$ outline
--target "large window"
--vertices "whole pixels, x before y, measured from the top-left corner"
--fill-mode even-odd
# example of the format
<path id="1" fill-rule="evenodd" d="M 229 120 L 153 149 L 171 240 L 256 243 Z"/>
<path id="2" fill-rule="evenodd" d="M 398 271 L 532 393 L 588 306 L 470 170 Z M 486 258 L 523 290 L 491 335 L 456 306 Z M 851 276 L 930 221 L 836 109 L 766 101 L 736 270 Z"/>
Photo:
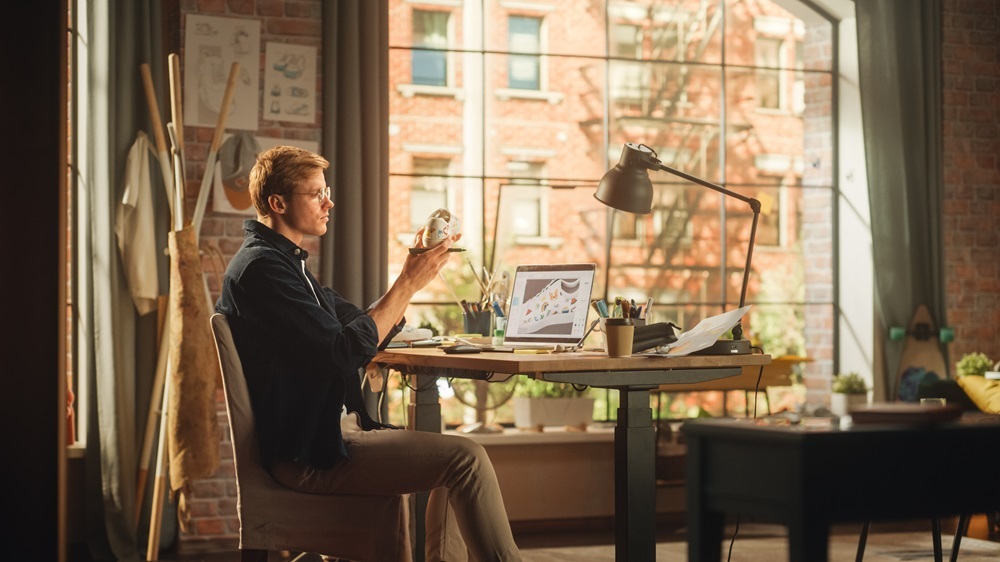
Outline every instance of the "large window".
<path id="1" fill-rule="evenodd" d="M 578 0 L 523 2 L 496 0 L 390 0 L 391 69 L 390 82 L 390 202 L 406 213 L 411 190 L 423 190 L 412 152 L 434 148 L 451 156 L 444 183 L 450 210 L 462 217 L 464 253 L 445 270 L 443 278 L 422 291 L 406 317 L 444 332 L 460 332 L 463 326 L 454 298 L 475 300 L 481 290 L 473 274 L 511 272 L 516 264 L 590 262 L 599 266 L 595 298 L 653 298 L 652 321 L 671 321 L 688 329 L 704 318 L 736 307 L 739 301 L 753 214 L 745 204 L 661 171 L 650 173 L 654 186 L 653 213 L 632 216 L 607 209 L 592 196 L 603 173 L 616 163 L 626 141 L 650 146 L 664 164 L 763 201 L 746 301 L 753 306 L 745 324 L 746 333 L 769 353 L 832 356 L 835 159 L 834 84 L 835 27 L 808 3 L 796 0 Z M 451 9 L 446 54 L 455 95 L 416 91 L 407 96 L 405 62 L 428 43 L 416 35 L 417 19 L 444 5 Z M 390 267 L 398 272 L 411 237 L 391 236 Z M 829 369 L 829 363 L 817 361 L 807 369 Z"/>

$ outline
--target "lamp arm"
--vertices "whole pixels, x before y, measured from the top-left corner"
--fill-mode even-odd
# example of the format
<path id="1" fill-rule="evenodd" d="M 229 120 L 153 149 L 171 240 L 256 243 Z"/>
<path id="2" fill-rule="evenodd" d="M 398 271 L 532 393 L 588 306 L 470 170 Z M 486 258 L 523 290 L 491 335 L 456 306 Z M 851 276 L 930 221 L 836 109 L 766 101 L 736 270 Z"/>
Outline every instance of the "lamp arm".
<path id="1" fill-rule="evenodd" d="M 745 300 L 748 287 L 748 283 L 759 215 L 760 205 L 759 200 L 753 199 L 750 204 L 753 211 L 753 216 L 744 272 L 742 282 L 739 305 L 742 309 L 745 305 Z M 742 339 L 743 335 L 742 324 L 742 317 L 733 328 L 733 340 Z"/>
<path id="2" fill-rule="evenodd" d="M 760 202 L 753 198 L 735 192 L 723 187 L 662 164 L 663 163 L 655 163 L 657 169 L 667 172 L 697 184 L 747 203 L 756 214 L 760 212 Z"/>

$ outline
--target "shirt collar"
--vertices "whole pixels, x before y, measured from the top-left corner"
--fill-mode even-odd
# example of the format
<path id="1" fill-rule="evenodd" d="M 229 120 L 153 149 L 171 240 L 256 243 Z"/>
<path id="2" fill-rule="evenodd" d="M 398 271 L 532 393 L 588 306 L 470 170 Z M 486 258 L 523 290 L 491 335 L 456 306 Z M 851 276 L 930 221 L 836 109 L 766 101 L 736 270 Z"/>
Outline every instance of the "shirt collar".
<path id="1" fill-rule="evenodd" d="M 275 246 L 279 251 L 299 260 L 306 260 L 309 255 L 305 249 L 298 246 L 282 235 L 278 233 L 264 224 L 254 219 L 246 219 L 243 224 L 244 230 L 250 235 L 254 235 Z"/>

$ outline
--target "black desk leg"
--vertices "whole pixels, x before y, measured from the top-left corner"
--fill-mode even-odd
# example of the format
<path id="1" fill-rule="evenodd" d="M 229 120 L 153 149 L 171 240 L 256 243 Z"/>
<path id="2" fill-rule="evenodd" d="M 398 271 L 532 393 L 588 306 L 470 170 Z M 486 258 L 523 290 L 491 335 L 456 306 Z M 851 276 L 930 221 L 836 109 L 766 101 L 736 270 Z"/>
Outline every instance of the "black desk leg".
<path id="1" fill-rule="evenodd" d="M 829 554 L 829 525 L 807 521 L 810 517 L 806 517 L 788 523 L 789 537 L 789 556 L 790 562 L 827 562 Z"/>
<path id="2" fill-rule="evenodd" d="M 648 389 L 638 390 L 619 388 L 620 402 L 617 425 L 615 429 L 615 500 L 616 562 L 655 561 L 655 534 L 656 520 L 655 497 L 655 432 L 652 425 L 652 413 L 649 406 L 650 394 Z"/>
<path id="3" fill-rule="evenodd" d="M 721 512 L 709 510 L 705 501 L 703 483 L 702 445 L 704 441 L 700 438 L 689 438 L 687 442 L 686 505 L 688 556 L 689 562 L 719 562 L 721 558 L 721 545 L 724 531 L 725 515 Z"/>
<path id="4" fill-rule="evenodd" d="M 863 523 L 861 532 L 859 538 L 856 558 L 856 562 L 863 562 L 864 553 L 866 546 L 867 539 L 870 527 L 870 520 L 866 519 Z"/>
<path id="5" fill-rule="evenodd" d="M 932 538 L 934 557 L 935 562 L 942 562 L 943 556 L 941 537 L 941 529 L 940 518 L 936 516 L 932 518 Z"/>
<path id="6" fill-rule="evenodd" d="M 418 391 L 414 393 L 410 407 L 410 417 L 413 430 L 441 433 L 441 411 L 437 386 L 437 377 L 422 375 L 418 375 L 414 377 Z M 422 492 L 414 494 L 414 549 L 413 558 L 414 562 L 423 562 L 425 555 L 425 516 L 429 493 Z"/>

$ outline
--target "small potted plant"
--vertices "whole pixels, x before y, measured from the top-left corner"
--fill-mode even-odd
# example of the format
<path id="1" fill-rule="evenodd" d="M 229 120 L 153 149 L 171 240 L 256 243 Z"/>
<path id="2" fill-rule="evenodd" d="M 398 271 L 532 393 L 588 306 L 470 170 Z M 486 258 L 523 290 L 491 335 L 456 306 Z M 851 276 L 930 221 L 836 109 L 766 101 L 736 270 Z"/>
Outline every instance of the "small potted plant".
<path id="1" fill-rule="evenodd" d="M 513 404 L 515 426 L 521 429 L 540 431 L 547 426 L 563 426 L 569 429 L 585 430 L 593 418 L 594 398 L 586 396 L 586 389 L 579 389 L 568 383 L 557 383 L 535 380 L 524 380 L 519 383 L 514 393 Z"/>
<path id="2" fill-rule="evenodd" d="M 990 370 L 992 366 L 992 362 L 984 353 L 978 352 L 966 353 L 958 362 L 956 366 L 957 375 L 960 377 L 967 376 L 984 376 L 986 372 Z"/>
<path id="3" fill-rule="evenodd" d="M 844 374 L 838 374 L 833 377 L 831 399 L 831 410 L 835 415 L 842 416 L 848 415 L 852 411 L 866 405 L 868 400 L 868 388 L 863 378 L 856 372 Z"/>

